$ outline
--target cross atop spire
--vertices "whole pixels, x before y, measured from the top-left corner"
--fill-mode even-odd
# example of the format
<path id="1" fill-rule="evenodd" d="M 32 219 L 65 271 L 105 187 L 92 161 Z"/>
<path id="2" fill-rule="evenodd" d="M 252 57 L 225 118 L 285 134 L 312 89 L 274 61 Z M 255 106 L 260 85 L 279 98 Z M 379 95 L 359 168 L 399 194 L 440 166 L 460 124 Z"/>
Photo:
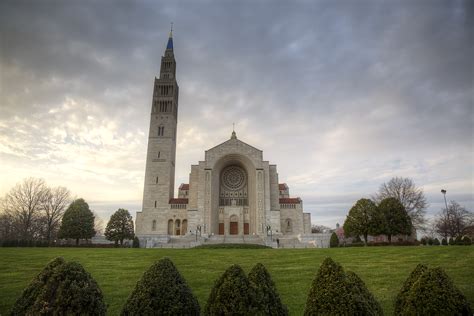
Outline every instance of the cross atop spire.
<path id="1" fill-rule="evenodd" d="M 166 50 L 171 50 L 172 52 L 173 48 L 173 33 L 172 35 L 173 29 L 173 22 L 171 22 L 171 26 L 170 30 L 169 37 L 167 45 Z"/>
<path id="2" fill-rule="evenodd" d="M 233 130 L 231 135 L 231 139 L 237 139 L 235 129 L 235 123 L 233 123 Z"/>

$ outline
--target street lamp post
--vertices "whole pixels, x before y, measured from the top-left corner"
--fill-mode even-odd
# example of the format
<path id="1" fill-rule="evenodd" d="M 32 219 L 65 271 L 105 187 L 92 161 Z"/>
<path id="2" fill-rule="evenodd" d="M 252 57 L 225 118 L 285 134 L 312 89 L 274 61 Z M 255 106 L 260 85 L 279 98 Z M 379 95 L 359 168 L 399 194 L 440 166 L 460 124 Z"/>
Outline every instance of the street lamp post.
<path id="1" fill-rule="evenodd" d="M 449 224 L 450 226 L 449 213 L 448 207 L 447 203 L 446 196 L 447 191 L 445 189 L 441 189 L 441 193 L 443 194 L 445 202 L 446 210 L 447 221 L 446 230 L 448 230 Z M 446 235 L 448 235 L 448 231 L 446 233 Z"/>
<path id="2" fill-rule="evenodd" d="M 266 230 L 267 228 L 267 235 L 268 237 L 268 232 L 270 232 L 271 242 L 273 242 L 272 235 L 272 230 L 270 225 L 267 225 Z"/>

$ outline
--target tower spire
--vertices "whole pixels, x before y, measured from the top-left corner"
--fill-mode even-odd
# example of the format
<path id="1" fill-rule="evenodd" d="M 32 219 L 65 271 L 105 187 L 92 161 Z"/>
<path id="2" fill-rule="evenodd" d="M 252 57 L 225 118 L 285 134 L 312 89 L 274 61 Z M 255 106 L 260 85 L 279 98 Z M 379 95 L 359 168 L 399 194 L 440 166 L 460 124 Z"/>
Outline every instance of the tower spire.
<path id="1" fill-rule="evenodd" d="M 169 37 L 166 49 L 167 51 L 169 50 L 173 51 L 173 33 L 172 35 L 173 29 L 173 22 L 171 22 L 171 26 L 170 30 Z"/>

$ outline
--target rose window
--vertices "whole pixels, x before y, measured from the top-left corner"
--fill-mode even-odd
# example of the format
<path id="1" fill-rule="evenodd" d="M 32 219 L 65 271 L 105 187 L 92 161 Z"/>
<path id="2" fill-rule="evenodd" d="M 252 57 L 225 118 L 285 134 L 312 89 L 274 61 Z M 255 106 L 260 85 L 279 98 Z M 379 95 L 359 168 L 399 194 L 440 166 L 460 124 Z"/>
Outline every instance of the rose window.
<path id="1" fill-rule="evenodd" d="M 245 186 L 246 182 L 246 175 L 245 171 L 241 168 L 236 166 L 230 166 L 223 170 L 221 177 L 221 181 L 224 187 L 228 190 L 232 191 L 236 191 L 241 189 Z"/>

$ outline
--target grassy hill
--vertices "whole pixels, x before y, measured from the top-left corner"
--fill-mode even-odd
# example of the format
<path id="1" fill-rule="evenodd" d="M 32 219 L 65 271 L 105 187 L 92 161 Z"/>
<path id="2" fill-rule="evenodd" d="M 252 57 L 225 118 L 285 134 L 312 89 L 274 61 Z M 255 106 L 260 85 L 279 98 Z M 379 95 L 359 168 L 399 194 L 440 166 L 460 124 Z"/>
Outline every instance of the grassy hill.
<path id="1" fill-rule="evenodd" d="M 164 249 L 98 249 L 76 248 L 0 248 L 0 315 L 6 315 L 14 302 L 31 279 L 54 257 L 61 256 L 68 260 L 75 260 L 81 263 L 97 281 L 104 293 L 110 315 L 118 315 L 127 297 L 142 274 L 153 262 L 165 256 L 170 257 L 187 281 L 203 308 L 215 279 L 231 264 L 240 264 L 247 273 L 256 262 L 262 262 L 271 273 L 284 303 L 288 306 L 291 315 L 302 315 L 307 294 L 312 280 L 320 264 L 325 257 L 329 256 L 343 265 L 344 269 L 356 272 L 365 282 L 381 303 L 386 314 L 392 315 L 395 295 L 410 272 L 419 263 L 425 263 L 431 266 L 442 266 L 474 307 L 474 246 L 434 246 L 432 247 L 382 247 L 327 249 L 189 249 L 182 250 Z"/>

